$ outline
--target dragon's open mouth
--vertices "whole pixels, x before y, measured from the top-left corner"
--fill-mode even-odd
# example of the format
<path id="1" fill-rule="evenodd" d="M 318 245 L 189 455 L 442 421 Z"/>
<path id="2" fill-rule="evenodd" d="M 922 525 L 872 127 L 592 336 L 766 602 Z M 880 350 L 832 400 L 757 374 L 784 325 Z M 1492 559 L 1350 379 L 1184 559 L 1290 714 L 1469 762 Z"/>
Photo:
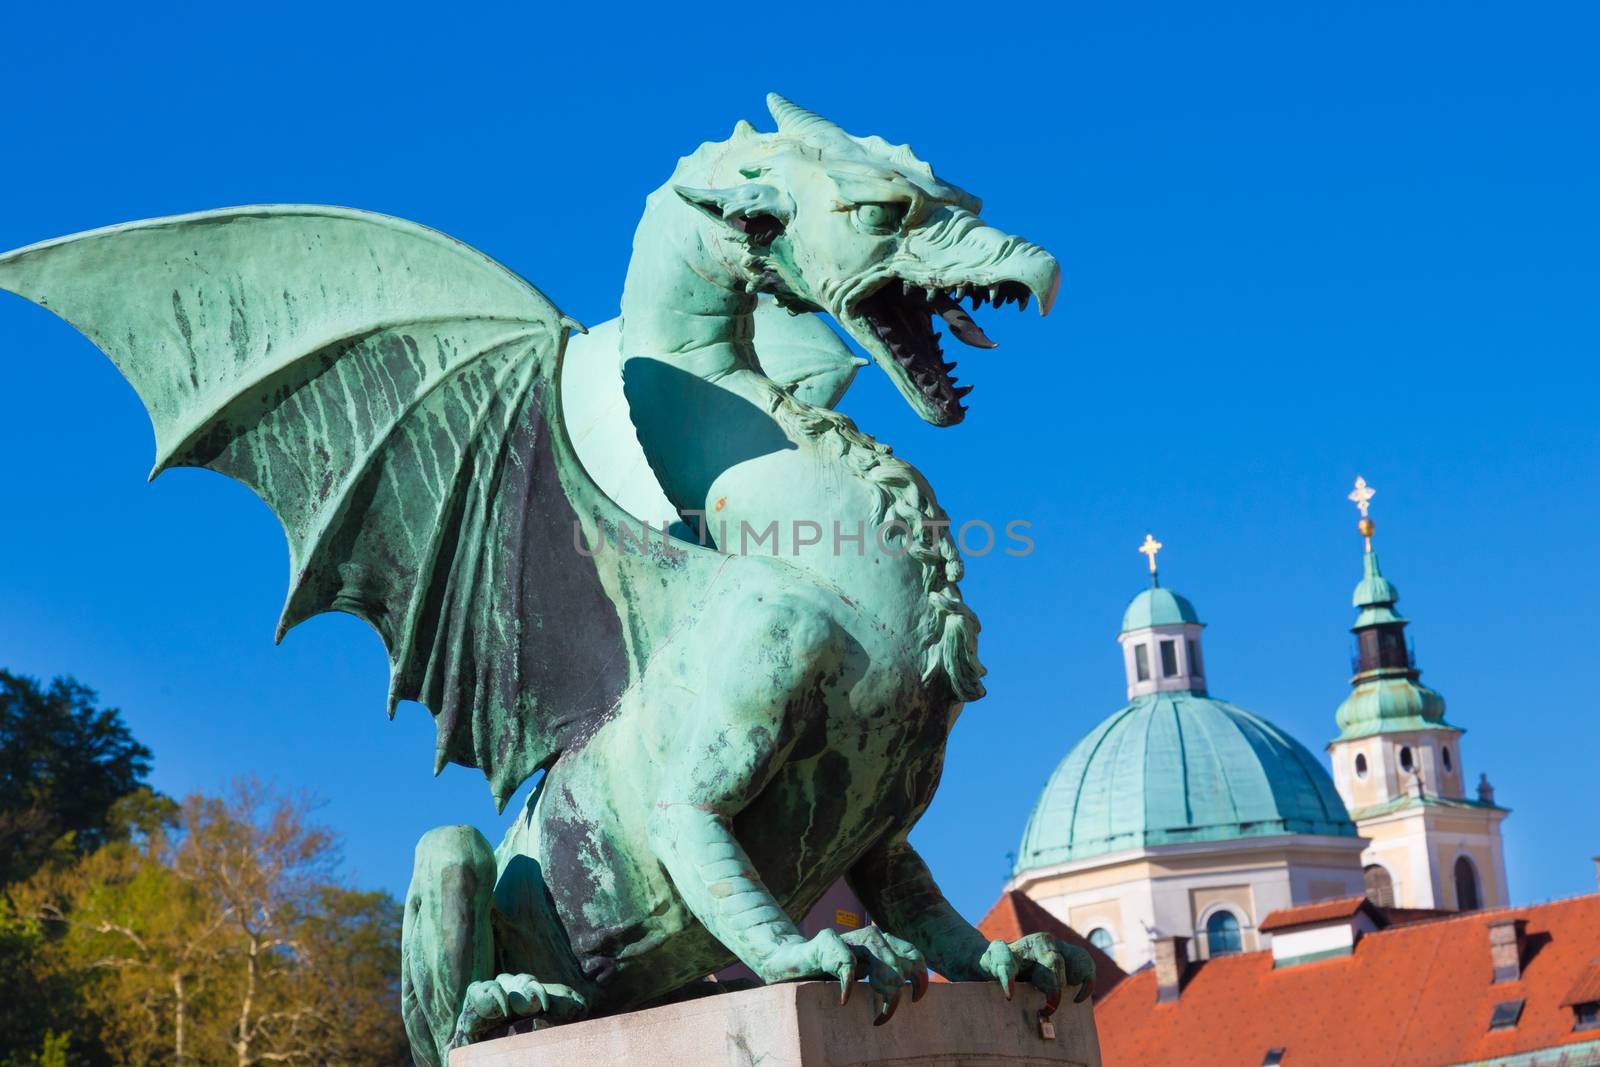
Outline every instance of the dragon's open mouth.
<path id="1" fill-rule="evenodd" d="M 930 287 L 892 278 L 858 303 L 855 310 L 901 371 L 905 384 L 913 388 L 945 425 L 959 421 L 967 411 L 961 400 L 973 387 L 956 384 L 955 363 L 944 361 L 939 335 L 934 326 L 934 316 L 940 317 L 957 339 L 976 348 L 997 348 L 959 301 L 969 300 L 973 311 L 987 302 L 998 308 L 1014 301 L 1021 310 L 1027 307 L 1031 294 L 1027 285 L 1016 281 L 1003 281 L 990 285 L 962 284 L 950 288 Z"/>

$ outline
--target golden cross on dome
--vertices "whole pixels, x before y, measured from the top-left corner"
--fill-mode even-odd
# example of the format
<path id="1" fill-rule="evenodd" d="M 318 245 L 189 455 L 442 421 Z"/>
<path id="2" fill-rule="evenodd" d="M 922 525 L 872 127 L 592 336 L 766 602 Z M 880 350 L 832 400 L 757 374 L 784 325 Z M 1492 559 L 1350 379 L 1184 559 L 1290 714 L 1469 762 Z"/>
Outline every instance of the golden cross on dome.
<path id="1" fill-rule="evenodd" d="M 1162 543 L 1154 539 L 1148 532 L 1138 551 L 1148 557 L 1149 569 L 1153 576 L 1157 571 L 1156 558 L 1157 553 L 1164 547 Z"/>
<path id="2" fill-rule="evenodd" d="M 1366 552 L 1371 553 L 1371 538 L 1376 526 L 1368 515 L 1371 500 L 1376 493 L 1376 489 L 1369 485 L 1363 477 L 1358 475 L 1355 481 L 1353 491 L 1346 497 L 1357 505 L 1361 516 L 1358 528 L 1363 537 Z"/>

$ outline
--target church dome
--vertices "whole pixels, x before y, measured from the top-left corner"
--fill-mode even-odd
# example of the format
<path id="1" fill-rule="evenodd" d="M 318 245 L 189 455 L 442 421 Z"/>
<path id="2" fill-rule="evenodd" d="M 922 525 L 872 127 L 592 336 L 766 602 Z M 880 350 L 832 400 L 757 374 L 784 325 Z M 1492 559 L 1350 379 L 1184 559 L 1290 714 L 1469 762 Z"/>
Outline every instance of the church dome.
<path id="1" fill-rule="evenodd" d="M 1110 716 L 1074 747 L 1053 773 L 1028 821 L 1015 868 L 1018 872 L 1135 848 L 1291 834 L 1355 836 L 1356 831 L 1327 771 L 1311 753 L 1283 731 L 1249 711 L 1190 690 L 1141 695 Z"/>
<path id="2" fill-rule="evenodd" d="M 1200 620 L 1192 604 L 1184 596 L 1162 587 L 1154 586 L 1136 595 L 1128 606 L 1123 617 L 1121 631 L 1125 633 L 1135 630 L 1158 626 L 1182 624 L 1199 624 Z"/>

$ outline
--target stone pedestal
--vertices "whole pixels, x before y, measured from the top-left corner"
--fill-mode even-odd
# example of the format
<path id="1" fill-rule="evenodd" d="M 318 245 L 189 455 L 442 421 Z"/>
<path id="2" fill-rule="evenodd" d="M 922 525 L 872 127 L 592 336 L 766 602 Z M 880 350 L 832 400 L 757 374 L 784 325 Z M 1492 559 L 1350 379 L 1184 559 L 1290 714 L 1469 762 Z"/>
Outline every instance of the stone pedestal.
<path id="1" fill-rule="evenodd" d="M 861 984 L 845 1007 L 839 1007 L 837 985 L 820 982 L 782 984 L 714 996 L 630 1014 L 560 1026 L 482 1043 L 452 1052 L 448 1067 L 526 1067 L 638 1065 L 642 1067 L 981 1067 L 1000 1065 L 1099 1067 L 1101 1061 L 1091 1004 L 1064 1003 L 1053 1019 L 1055 1039 L 1042 1038 L 1035 1018 L 1044 998 L 1029 986 L 1020 986 L 1009 1003 L 995 984 L 933 984 L 922 1001 L 911 1005 L 908 992 L 893 1020 L 881 1027 L 872 1026 L 870 990 Z"/>

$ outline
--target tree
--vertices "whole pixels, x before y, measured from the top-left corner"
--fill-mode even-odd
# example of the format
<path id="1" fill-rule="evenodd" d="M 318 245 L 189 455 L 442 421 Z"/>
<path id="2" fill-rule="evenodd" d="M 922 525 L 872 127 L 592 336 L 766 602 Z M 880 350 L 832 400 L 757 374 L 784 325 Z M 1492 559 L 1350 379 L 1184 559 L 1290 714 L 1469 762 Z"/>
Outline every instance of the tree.
<path id="1" fill-rule="evenodd" d="M 273 1064 L 381 1067 L 404 1061 L 405 1037 L 397 1022 L 399 906 L 386 894 L 356 892 L 337 881 L 338 845 L 330 831 L 311 822 L 309 802 L 276 795 L 253 780 L 239 782 L 225 798 L 189 797 L 170 825 L 149 826 L 121 841 L 112 841 L 67 870 L 47 869 L 17 894 L 38 917 L 64 931 L 58 946 L 63 969 L 94 975 L 89 1000 L 106 1029 L 114 1060 L 129 1067 L 228 1064 L 243 1067 Z"/>
<path id="2" fill-rule="evenodd" d="M 68 678 L 58 678 L 46 689 L 33 679 L 0 670 L 0 1067 L 30 1067 L 64 1061 L 70 1044 L 70 1061 L 79 1067 L 108 1063 L 97 1041 L 95 1020 L 82 1004 L 83 975 L 54 966 L 50 933 L 34 918 L 12 906 L 6 889 L 50 862 L 70 865 L 77 857 L 101 847 L 133 825 L 159 818 L 168 801 L 140 787 L 149 770 L 150 751 L 131 737 L 117 710 L 96 708 L 94 691 Z"/>
<path id="3" fill-rule="evenodd" d="M 81 975 L 49 966 L 49 948 L 39 920 L 21 915 L 0 901 L 0 1067 L 96 1067 L 109 1063 L 98 1043 L 95 1022 L 81 1011 Z"/>
<path id="4" fill-rule="evenodd" d="M 104 845 L 117 828 L 110 816 L 117 801 L 139 789 L 150 770 L 151 751 L 133 739 L 117 710 L 95 707 L 96 693 L 70 678 L 56 678 L 47 689 L 31 678 L 0 670 L 0 887 L 27 877 L 58 847 L 84 854 Z"/>

